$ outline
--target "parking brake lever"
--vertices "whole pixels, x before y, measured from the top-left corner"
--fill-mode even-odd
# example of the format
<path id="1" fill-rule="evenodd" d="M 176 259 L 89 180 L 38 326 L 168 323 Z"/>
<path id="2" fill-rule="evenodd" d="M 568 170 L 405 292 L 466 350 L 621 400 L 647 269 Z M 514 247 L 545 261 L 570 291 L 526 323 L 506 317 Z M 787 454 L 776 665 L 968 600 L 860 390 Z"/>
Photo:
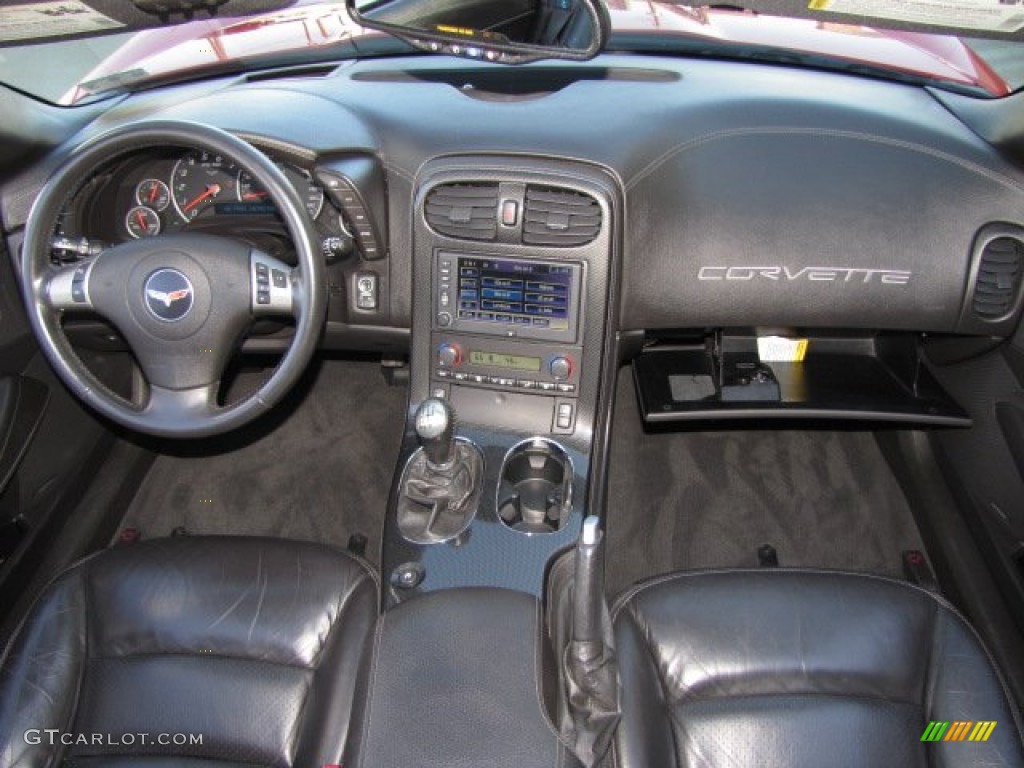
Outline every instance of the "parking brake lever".
<path id="1" fill-rule="evenodd" d="M 592 643 L 599 643 L 603 641 L 602 623 L 604 611 L 604 559 L 603 534 L 598 516 L 589 516 L 584 520 L 581 534 L 577 544 L 575 555 L 575 573 L 573 593 L 573 625 L 572 638 L 573 642 Z"/>
<path id="2" fill-rule="evenodd" d="M 562 720 L 561 732 L 564 740 L 582 764 L 588 768 L 599 764 L 608 750 L 620 717 L 618 676 L 611 623 L 604 593 L 604 539 L 598 516 L 590 516 L 585 519 L 575 552 L 571 605 L 572 625 L 563 661 L 566 715 Z"/>

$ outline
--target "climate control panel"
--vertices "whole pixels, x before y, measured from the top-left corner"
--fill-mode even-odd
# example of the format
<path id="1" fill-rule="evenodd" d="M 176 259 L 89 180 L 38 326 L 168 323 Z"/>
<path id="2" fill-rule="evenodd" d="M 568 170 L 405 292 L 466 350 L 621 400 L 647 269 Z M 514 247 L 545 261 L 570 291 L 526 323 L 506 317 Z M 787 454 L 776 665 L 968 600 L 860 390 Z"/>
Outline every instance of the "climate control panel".
<path id="1" fill-rule="evenodd" d="M 579 349 L 572 345 L 560 346 L 515 340 L 459 335 L 436 334 L 431 369 L 433 379 L 440 383 L 455 383 L 523 392 L 573 397 L 577 396 L 579 387 Z"/>

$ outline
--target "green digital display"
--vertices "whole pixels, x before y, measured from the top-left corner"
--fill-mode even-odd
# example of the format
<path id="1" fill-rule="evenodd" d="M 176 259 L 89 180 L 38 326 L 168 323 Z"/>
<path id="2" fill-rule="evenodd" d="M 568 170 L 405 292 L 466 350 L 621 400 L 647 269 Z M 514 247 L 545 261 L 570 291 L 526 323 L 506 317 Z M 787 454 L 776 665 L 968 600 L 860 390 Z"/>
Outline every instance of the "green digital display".
<path id="1" fill-rule="evenodd" d="M 541 368 L 541 358 L 525 356 L 502 354 L 484 351 L 471 350 L 469 354 L 470 364 L 535 372 L 539 372 Z"/>

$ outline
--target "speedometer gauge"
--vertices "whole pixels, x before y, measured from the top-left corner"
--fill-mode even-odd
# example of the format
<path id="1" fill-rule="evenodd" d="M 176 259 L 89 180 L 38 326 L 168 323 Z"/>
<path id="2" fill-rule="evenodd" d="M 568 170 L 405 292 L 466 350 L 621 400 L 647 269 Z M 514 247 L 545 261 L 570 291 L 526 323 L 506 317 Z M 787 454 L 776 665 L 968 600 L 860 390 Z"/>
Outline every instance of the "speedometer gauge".
<path id="1" fill-rule="evenodd" d="M 179 215 L 186 221 L 192 220 L 216 203 L 224 200 L 235 201 L 237 169 L 235 165 L 226 161 L 219 155 L 205 151 L 191 151 L 176 163 L 172 172 L 171 188 L 174 205 Z"/>
<path id="2" fill-rule="evenodd" d="M 316 183 L 308 171 L 291 165 L 278 164 L 278 168 L 283 172 L 302 199 L 311 218 L 316 219 L 322 210 L 324 201 L 324 192 Z M 248 172 L 241 170 L 238 175 L 238 201 L 245 203 L 257 203 L 268 202 L 269 194 L 259 186 Z"/>

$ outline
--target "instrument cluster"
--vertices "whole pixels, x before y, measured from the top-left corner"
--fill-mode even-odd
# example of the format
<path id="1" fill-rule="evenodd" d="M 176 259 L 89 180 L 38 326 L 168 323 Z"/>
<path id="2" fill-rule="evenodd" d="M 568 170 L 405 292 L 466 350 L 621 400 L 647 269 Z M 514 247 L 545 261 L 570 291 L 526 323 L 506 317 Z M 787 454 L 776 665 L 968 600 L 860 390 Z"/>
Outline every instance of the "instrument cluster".
<path id="1" fill-rule="evenodd" d="M 169 149 L 139 152 L 99 170 L 82 185 L 59 218 L 53 242 L 53 258 L 56 263 L 73 262 L 97 253 L 113 244 L 183 232 L 201 232 L 240 239 L 288 263 L 295 263 L 292 242 L 283 220 L 268 193 L 247 170 L 214 153 L 199 149 L 184 150 Z M 357 252 L 367 259 L 376 258 L 380 247 L 360 195 L 335 173 L 331 176 L 332 192 L 328 195 L 309 169 L 275 158 L 275 163 L 296 190 L 316 228 L 327 263 L 335 263 Z"/>
<path id="2" fill-rule="evenodd" d="M 247 171 L 217 155 L 203 150 L 194 150 L 173 161 L 169 168 L 166 161 L 142 168 L 144 178 L 134 178 L 138 173 L 130 174 L 127 181 L 131 191 L 122 219 L 123 233 L 133 238 L 152 237 L 170 229 L 182 228 L 193 221 L 223 216 L 276 216 L 276 209 L 265 190 L 258 185 Z M 308 213 L 315 221 L 324 209 L 324 192 L 307 170 L 289 164 L 277 163 L 305 202 Z"/>

